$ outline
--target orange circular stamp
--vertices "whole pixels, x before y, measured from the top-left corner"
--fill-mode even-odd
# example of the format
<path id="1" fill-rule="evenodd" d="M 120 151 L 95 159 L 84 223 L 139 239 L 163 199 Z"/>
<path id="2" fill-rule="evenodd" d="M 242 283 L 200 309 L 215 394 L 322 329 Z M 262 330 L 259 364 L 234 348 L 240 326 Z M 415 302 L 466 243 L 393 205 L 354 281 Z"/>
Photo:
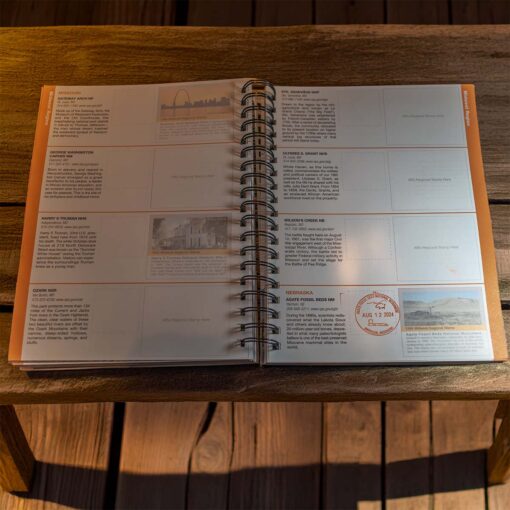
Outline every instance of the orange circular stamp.
<path id="1" fill-rule="evenodd" d="M 371 335 L 380 336 L 386 335 L 395 330 L 400 320 L 400 312 L 398 304 L 388 295 L 377 292 L 373 292 L 364 296 L 363 298 L 359 300 L 355 308 L 355 316 L 358 326 L 365 332 Z"/>

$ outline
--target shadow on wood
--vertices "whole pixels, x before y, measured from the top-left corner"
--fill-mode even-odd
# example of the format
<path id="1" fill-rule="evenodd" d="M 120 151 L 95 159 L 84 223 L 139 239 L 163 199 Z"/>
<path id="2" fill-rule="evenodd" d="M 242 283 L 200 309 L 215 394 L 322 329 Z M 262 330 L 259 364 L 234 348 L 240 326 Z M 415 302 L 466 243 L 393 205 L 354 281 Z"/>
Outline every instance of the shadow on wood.
<path id="1" fill-rule="evenodd" d="M 118 473 L 124 483 L 136 488 L 141 500 L 130 500 L 131 508 L 139 508 L 147 491 L 163 493 L 161 500 L 172 501 L 172 489 L 183 484 L 206 493 L 213 487 L 219 485 L 229 489 L 229 494 L 225 495 L 230 508 L 237 508 L 243 499 L 250 496 L 250 501 L 243 501 L 243 508 L 264 508 L 274 507 L 265 494 L 265 500 L 257 500 L 257 495 L 251 493 L 250 488 L 265 480 L 273 480 L 273 486 L 281 487 L 282 494 L 272 494 L 275 501 L 285 504 L 293 483 L 298 484 L 309 478 L 317 466 L 306 465 L 300 466 L 247 469 L 221 474 L 195 474 L 188 477 L 187 473 L 175 474 L 142 475 L 127 473 Z M 411 482 L 388 488 L 386 492 L 386 499 L 395 499 L 429 494 L 431 490 L 435 493 L 461 491 L 483 488 L 485 484 L 478 479 L 469 476 L 471 467 L 485 461 L 486 449 L 448 454 L 430 458 L 421 458 L 386 464 L 386 476 L 390 473 L 393 478 L 400 477 Z M 377 465 L 351 463 L 327 465 L 332 475 L 328 478 L 335 481 L 337 491 L 342 494 L 342 509 L 358 508 L 359 501 L 375 501 L 380 499 L 379 490 L 374 490 L 374 480 L 380 480 L 382 467 Z M 104 477 L 104 471 L 65 465 L 46 463 L 36 463 L 35 478 L 77 480 L 85 477 L 93 481 L 94 477 Z M 73 490 L 73 483 L 66 489 L 61 490 L 52 502 L 74 508 L 82 508 L 83 498 Z M 428 478 L 428 467 L 431 462 L 436 466 L 440 465 L 443 472 L 452 474 L 431 487 Z M 38 493 L 31 492 L 18 495 L 23 499 L 41 499 Z M 113 486 L 108 491 L 116 490 Z"/>

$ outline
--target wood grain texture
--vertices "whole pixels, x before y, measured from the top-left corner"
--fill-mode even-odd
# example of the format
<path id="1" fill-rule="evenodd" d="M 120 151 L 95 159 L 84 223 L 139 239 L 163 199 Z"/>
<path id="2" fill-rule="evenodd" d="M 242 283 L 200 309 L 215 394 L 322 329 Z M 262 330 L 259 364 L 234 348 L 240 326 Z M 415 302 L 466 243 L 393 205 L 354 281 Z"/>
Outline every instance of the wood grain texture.
<path id="1" fill-rule="evenodd" d="M 510 401 L 508 400 L 500 400 L 496 409 L 494 418 L 497 419 L 502 419 L 510 415 Z"/>
<path id="2" fill-rule="evenodd" d="M 234 414 L 233 403 L 228 402 L 214 403 L 210 402 L 208 406 L 208 415 L 190 455 L 190 466 L 188 475 L 187 494 L 187 508 L 191 510 L 228 509 L 230 482 L 230 473 L 234 443 Z"/>
<path id="3" fill-rule="evenodd" d="M 451 0 L 451 17 L 452 23 L 457 24 L 476 24 L 480 23 L 479 8 L 479 4 L 478 0 Z M 485 0 L 484 3 L 489 3 Z"/>
<path id="4" fill-rule="evenodd" d="M 489 510 L 507 510 L 510 499 L 510 483 L 498 483 L 505 479 L 508 472 L 507 468 L 509 461 L 510 453 L 509 442 L 510 426 L 508 418 L 510 415 L 510 401 L 500 401 L 495 414 L 493 436 L 494 434 L 494 442 L 491 446 L 487 454 L 487 497 Z M 505 429 L 501 430 L 504 422 Z"/>
<path id="5" fill-rule="evenodd" d="M 96 25 L 173 25 L 175 22 L 175 16 L 176 0 L 95 0 L 93 10 L 91 14 L 91 20 L 90 24 Z M 72 23 L 75 24 L 84 24 L 82 23 Z"/>
<path id="6" fill-rule="evenodd" d="M 24 201 L 41 84 L 117 84 L 167 82 L 257 76 L 270 79 L 278 84 L 299 85 L 355 85 L 470 82 L 476 85 L 482 145 L 489 195 L 491 199 L 510 199 L 510 183 L 506 175 L 510 162 L 510 138 L 507 134 L 510 103 L 506 81 L 510 73 L 510 27 L 428 27 L 382 26 L 330 26 L 275 28 L 200 28 L 186 27 L 72 27 L 0 29 L 0 133 L 0 203 Z M 33 40 L 44 40 L 45 44 L 38 45 L 37 52 L 33 51 Z M 246 58 L 246 47 L 250 47 L 250 59 Z"/>
<path id="7" fill-rule="evenodd" d="M 509 398 L 510 393 L 510 363 L 493 363 L 447 366 L 379 367 L 339 367 L 317 366 L 264 367 L 252 366 L 186 367 L 70 371 L 35 373 L 29 374 L 9 365 L 6 360 L 11 317 L 11 313 L 0 313 L 0 404 L 124 401 L 344 401 L 368 400 L 489 399 Z M 507 337 L 510 332 L 510 311 L 504 311 Z"/>
<path id="8" fill-rule="evenodd" d="M 324 404 L 323 475 L 323 504 L 325 509 L 356 508 L 367 510 L 377 510 L 382 508 L 382 493 L 381 489 L 382 471 L 382 439 L 381 404 L 373 402 L 354 402 L 350 403 L 332 403 Z"/>
<path id="9" fill-rule="evenodd" d="M 120 509 L 136 508 L 165 509 L 224 509 L 231 508 L 258 509 L 262 508 L 309 509 L 317 508 L 320 496 L 320 480 L 322 417 L 322 404 L 276 403 L 161 403 L 157 404 L 127 404 L 121 456 L 121 464 L 116 506 Z"/>
<path id="10" fill-rule="evenodd" d="M 316 24 L 377 24 L 385 22 L 385 4 L 384 0 L 315 0 L 315 20 Z"/>
<path id="11" fill-rule="evenodd" d="M 35 460 L 20 424 L 13 406 L 0 406 L 0 487 L 5 491 L 10 492 L 17 491 L 26 492 L 29 490 L 32 477 Z"/>
<path id="12" fill-rule="evenodd" d="M 386 0 L 387 4 L 387 23 L 424 24 L 449 24 L 449 4 L 448 0 Z"/>
<path id="13" fill-rule="evenodd" d="M 252 16 L 255 0 L 188 0 L 188 6 L 187 25 L 192 26 L 252 26 Z"/>
<path id="14" fill-rule="evenodd" d="M 78 405 L 47 405 L 20 406 L 15 408 L 36 459 L 35 471 L 30 492 L 22 496 L 0 491 L 0 509 L 5 510 L 57 510 L 67 508 L 102 508 L 106 489 L 106 478 L 113 409 L 113 404 L 82 404 Z"/>
<path id="15" fill-rule="evenodd" d="M 510 3 L 506 0 L 451 0 L 451 5 L 452 23 L 459 24 L 469 24 L 473 23 L 488 24 L 501 24 L 510 22 Z"/>
<path id="16" fill-rule="evenodd" d="M 491 216 L 494 239 L 498 276 L 500 291 L 500 298 L 504 301 L 510 301 L 510 206 L 505 206 L 491 205 Z"/>
<path id="17" fill-rule="evenodd" d="M 504 483 L 510 478 L 510 419 L 507 415 L 501 422 L 495 439 L 488 452 L 487 457 L 487 466 L 488 480 L 489 484 L 499 484 Z"/>
<path id="18" fill-rule="evenodd" d="M 229 508 L 238 508 L 258 510 L 262 508 L 307 509 L 318 509 L 320 498 L 321 446 L 322 436 L 322 403 L 234 403 L 234 445 L 231 466 Z"/>
<path id="19" fill-rule="evenodd" d="M 173 24 L 175 17 L 175 0 L 74 0 L 70 1 L 54 0 L 2 0 L 1 7 L 0 26 L 38 26 L 61 25 L 114 25 L 118 24 L 129 25 L 166 25 Z"/>
<path id="20" fill-rule="evenodd" d="M 430 476 L 432 467 L 431 450 L 430 402 L 409 401 L 405 402 L 387 402 L 385 417 L 385 458 L 386 510 L 427 510 L 432 507 L 432 487 Z"/>
<path id="21" fill-rule="evenodd" d="M 59 13 L 59 4 L 58 0 L 44 0 L 40 1 L 30 0 L 14 0 L 16 1 L 2 2 L 2 13 L 1 22 L 2 26 L 35 26 L 40 25 L 45 26 L 57 24 L 57 20 L 60 21 L 67 16 L 62 12 L 68 10 L 62 5 Z M 73 14 L 83 6 L 85 12 L 90 9 L 91 4 L 90 0 L 86 0 L 86 2 L 80 2 L 79 8 L 75 10 Z M 81 16 L 72 15 L 73 21 L 79 19 Z M 85 17 L 88 21 L 89 17 L 86 13 Z"/>
<path id="22" fill-rule="evenodd" d="M 488 506 L 489 510 L 507 510 L 509 505 L 510 497 L 510 484 L 508 483 L 502 484 L 492 485 L 487 488 L 487 494 Z"/>
<path id="23" fill-rule="evenodd" d="M 478 0 L 479 19 L 479 23 L 484 24 L 497 24 L 510 23 L 510 3 L 505 0 Z"/>
<path id="24" fill-rule="evenodd" d="M 0 207 L 0 304 L 13 304 L 13 294 L 16 284 L 16 277 L 19 265 L 19 259 L 21 244 L 21 238 L 23 229 L 24 207 Z"/>
<path id="25" fill-rule="evenodd" d="M 0 207 L 0 305 L 12 305 L 14 301 L 16 282 L 19 264 L 19 259 L 23 226 L 23 207 L 18 206 L 14 207 Z M 503 205 L 498 204 L 490 206 L 496 253 L 496 260 L 499 278 L 500 296 L 503 301 L 510 301 L 510 205 Z"/>
<path id="26" fill-rule="evenodd" d="M 452 0 L 452 22 L 461 24 L 476 23 L 488 24 L 495 23 L 510 23 L 510 3 L 506 0 Z"/>
<path id="27" fill-rule="evenodd" d="M 150 404 L 134 403 L 126 405 L 116 503 L 116 508 L 124 510 L 144 508 L 156 509 L 161 508 L 184 509 L 186 506 L 188 474 L 191 454 L 198 439 L 206 416 L 207 402 L 196 403 L 154 403 Z"/>
<path id="28" fill-rule="evenodd" d="M 492 417 L 498 403 L 493 401 L 477 402 L 432 402 L 432 452 L 434 456 L 433 465 L 433 509 L 438 510 L 460 508 L 467 510 L 478 510 L 485 507 L 485 478 L 486 450 L 492 442 Z"/>
<path id="29" fill-rule="evenodd" d="M 314 16 L 314 7 L 313 0 L 255 0 L 255 15 L 253 21 L 255 26 L 274 26 L 303 25 L 312 24 Z"/>

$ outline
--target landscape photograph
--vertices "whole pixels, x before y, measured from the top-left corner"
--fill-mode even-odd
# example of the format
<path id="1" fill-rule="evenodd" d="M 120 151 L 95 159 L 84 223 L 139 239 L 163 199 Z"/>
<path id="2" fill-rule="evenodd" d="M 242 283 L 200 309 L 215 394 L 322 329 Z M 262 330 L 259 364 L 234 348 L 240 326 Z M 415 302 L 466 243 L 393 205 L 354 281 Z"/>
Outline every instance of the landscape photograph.
<path id="1" fill-rule="evenodd" d="M 399 294 L 400 305 L 403 315 L 403 326 L 407 328 L 420 327 L 469 326 L 479 326 L 483 325 L 482 300 L 481 288 L 472 288 L 456 287 L 454 288 L 412 289 L 400 289 Z"/>

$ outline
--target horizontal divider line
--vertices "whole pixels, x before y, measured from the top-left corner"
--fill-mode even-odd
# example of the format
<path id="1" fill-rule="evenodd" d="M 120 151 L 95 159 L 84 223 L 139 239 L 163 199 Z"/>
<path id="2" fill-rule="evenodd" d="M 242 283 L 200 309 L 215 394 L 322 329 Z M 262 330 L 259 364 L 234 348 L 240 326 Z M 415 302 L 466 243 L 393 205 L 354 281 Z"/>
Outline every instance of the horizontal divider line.
<path id="1" fill-rule="evenodd" d="M 484 285 L 484 282 L 470 282 L 466 283 L 406 283 L 374 284 L 283 284 L 279 283 L 279 287 L 348 287 L 374 287 L 372 288 L 381 287 L 400 287 L 407 286 L 405 287 L 422 286 L 436 287 L 441 286 L 457 286 L 480 285 Z"/>
<path id="2" fill-rule="evenodd" d="M 411 212 L 337 212 L 339 213 L 331 212 L 326 213 L 324 212 L 293 212 L 291 213 L 278 211 L 278 216 L 294 216 L 298 215 L 321 216 L 361 216 L 374 215 L 378 216 L 385 215 L 433 215 L 456 214 L 476 214 L 476 210 L 471 211 L 443 211 Z"/>
<path id="3" fill-rule="evenodd" d="M 51 285 L 153 285 L 151 284 L 160 285 L 164 284 L 168 285 L 191 284 L 217 284 L 242 285 L 237 281 L 150 281 L 112 282 L 86 282 L 80 281 L 78 282 L 31 282 L 28 284 L 32 286 Z"/>
<path id="4" fill-rule="evenodd" d="M 89 211 L 43 211 L 39 210 L 38 214 L 115 214 L 148 213 L 152 214 L 167 213 L 183 213 L 206 212 L 239 212 L 239 207 L 231 207 L 233 208 L 217 209 L 200 209 L 178 210 L 121 210 L 123 211 L 115 210 Z"/>
<path id="5" fill-rule="evenodd" d="M 285 214 L 353 214 L 416 214 L 414 213 L 402 213 L 398 212 L 394 213 L 289 213 L 279 212 L 280 215 Z M 22 202 L 0 202 L 0 207 L 26 207 L 26 201 Z M 506 199 L 499 199 L 489 198 L 489 204 L 494 205 L 510 205 L 510 198 Z M 191 210 L 171 210 L 169 211 L 145 211 L 148 212 L 188 212 Z M 231 210 L 238 211 L 237 207 L 230 209 L 217 209 L 219 211 L 227 210 Z M 197 211 L 212 211 L 216 209 L 203 209 Z M 95 211 L 79 211 L 82 212 L 97 212 Z M 41 213 L 50 211 L 38 211 Z M 435 214 L 433 213 L 421 213 L 424 214 Z M 106 212 L 113 212 L 111 211 L 103 211 Z M 61 211 L 55 211 L 60 213 Z M 62 211 L 64 212 L 70 212 L 68 211 Z"/>
<path id="6" fill-rule="evenodd" d="M 338 150 L 410 150 L 414 150 L 419 149 L 426 150 L 449 149 L 466 149 L 469 147 L 460 145 L 448 146 L 380 146 L 370 147 L 350 146 L 346 147 L 342 146 L 292 146 L 287 146 L 277 145 L 277 150 L 300 150 L 302 149 L 310 151 L 317 150 L 317 151 Z"/>
<path id="7" fill-rule="evenodd" d="M 204 142 L 197 142 L 165 144 L 144 144 L 122 145 L 48 145 L 47 148 L 50 149 L 58 149 L 62 148 L 69 149 L 97 148 L 150 148 L 165 147 L 184 146 L 207 145 L 223 145 L 228 144 L 237 145 L 238 141 L 226 140 L 218 140 L 220 141 Z"/>

